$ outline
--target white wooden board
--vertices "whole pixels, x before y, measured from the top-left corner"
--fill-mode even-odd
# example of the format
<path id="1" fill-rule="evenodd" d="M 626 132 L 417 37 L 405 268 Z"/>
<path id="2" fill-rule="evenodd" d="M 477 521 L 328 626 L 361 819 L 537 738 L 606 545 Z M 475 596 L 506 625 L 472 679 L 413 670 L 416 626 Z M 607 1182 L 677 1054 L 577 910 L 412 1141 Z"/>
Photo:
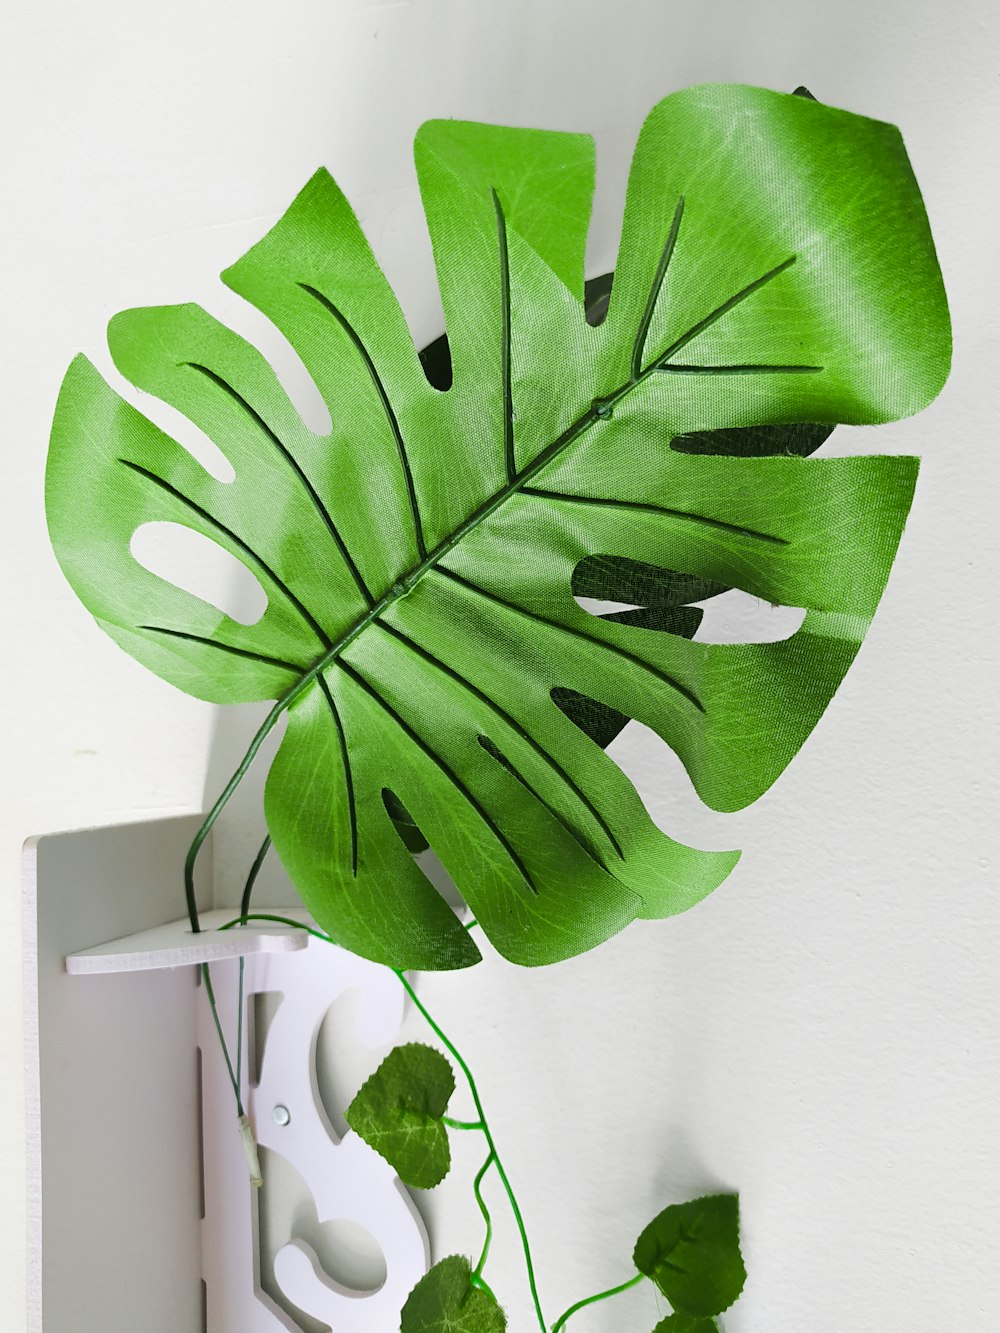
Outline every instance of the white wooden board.
<path id="1" fill-rule="evenodd" d="M 200 820 L 189 818 L 47 836 L 29 841 L 24 856 L 25 990 L 29 1162 L 28 1333 L 200 1333 L 204 1323 L 198 1221 L 200 1207 L 198 1071 L 194 1038 L 197 995 L 194 969 L 102 976 L 69 976 L 65 956 L 128 932 L 150 929 L 177 915 L 178 867 Z"/>
<path id="2" fill-rule="evenodd" d="M 24 855 L 25 963 L 29 1105 L 30 1204 L 28 1333 L 298 1333 L 296 1308 L 337 1333 L 380 1333 L 397 1326 L 399 1308 L 430 1262 L 424 1224 L 391 1168 L 351 1132 L 340 1140 L 326 1115 L 318 1087 L 315 1052 L 319 1030 L 332 1003 L 349 991 L 359 991 L 358 1038 L 365 1047 L 391 1043 L 403 1019 L 403 991 L 392 972 L 311 938 L 306 931 L 267 922 L 221 932 L 233 910 L 203 910 L 199 934 L 176 917 L 180 865 L 200 820 L 191 818 L 49 836 L 29 841 Z M 252 1189 L 236 1125 L 235 1102 L 196 964 L 208 961 L 230 1052 L 238 1050 L 239 958 L 244 960 L 241 1084 L 244 1104 L 260 1145 L 285 1159 L 304 1182 L 317 1218 L 361 1226 L 384 1257 L 386 1278 L 374 1291 L 356 1291 L 332 1279 L 304 1237 L 293 1235 L 270 1257 L 285 1309 L 261 1288 L 260 1213 L 268 1193 Z M 254 1077 L 254 998 L 261 992 L 282 997 Z M 210 851 L 203 864 L 206 900 L 211 869 Z M 282 911 L 306 924 L 305 913 Z"/>
<path id="3" fill-rule="evenodd" d="M 237 929 L 220 931 L 237 914 L 230 910 L 217 909 L 200 914 L 201 932 L 194 933 L 187 918 L 172 921 L 150 929 L 113 940 L 89 949 L 71 953 L 66 960 L 66 969 L 72 975 L 88 975 L 130 971 L 143 971 L 221 961 L 260 952 L 289 953 L 304 949 L 308 939 L 305 933 L 275 924 L 261 928 L 253 922 Z M 176 900 L 176 877 L 173 893 Z"/>

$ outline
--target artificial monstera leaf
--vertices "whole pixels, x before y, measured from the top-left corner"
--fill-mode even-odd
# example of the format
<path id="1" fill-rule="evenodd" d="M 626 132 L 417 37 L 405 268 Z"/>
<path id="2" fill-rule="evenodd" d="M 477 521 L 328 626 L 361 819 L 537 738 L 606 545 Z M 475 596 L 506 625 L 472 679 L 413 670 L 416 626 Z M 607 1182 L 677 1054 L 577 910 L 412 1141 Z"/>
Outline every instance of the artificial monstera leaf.
<path id="1" fill-rule="evenodd" d="M 653 1280 L 670 1302 L 677 1314 L 691 1317 L 708 1318 L 724 1311 L 739 1297 L 747 1278 L 739 1244 L 739 1212 L 737 1195 L 718 1194 L 667 1207 L 643 1231 L 636 1243 L 633 1259 L 638 1270 Z"/>
<path id="2" fill-rule="evenodd" d="M 693 604 L 729 590 L 727 585 L 622 557 L 597 556 L 586 558 L 574 570 L 572 587 L 575 596 L 637 605 L 625 610 L 600 613 L 603 619 L 671 632 L 691 639 L 697 631 L 705 612 Z M 744 457 L 787 455 L 808 456 L 832 434 L 833 426 L 811 423 L 793 423 L 771 426 L 720 429 L 677 436 L 671 442 L 671 448 L 679 452 Z M 553 692 L 553 698 L 578 727 L 605 748 L 630 720 L 619 711 L 579 693 L 562 689 Z"/>
<path id="3" fill-rule="evenodd" d="M 134 310 L 111 322 L 111 353 L 126 378 L 181 410 L 221 447 L 236 475 L 224 483 L 115 393 L 83 357 L 68 372 L 57 407 L 47 479 L 49 530 L 64 572 L 100 625 L 138 660 L 191 694 L 217 703 L 272 699 L 289 724 L 267 782 L 264 813 L 276 848 L 313 917 L 340 945 L 398 968 L 455 968 L 477 961 L 480 951 L 398 836 L 400 817 L 432 846 L 499 952 L 521 964 L 545 964 L 591 948 L 636 919 L 664 917 L 697 903 L 730 872 L 737 855 L 688 849 L 656 829 L 626 778 L 587 733 L 632 717 L 650 726 L 678 753 L 702 799 L 720 811 L 741 808 L 767 788 L 802 744 L 852 661 L 879 600 L 910 502 L 917 464 L 905 458 L 804 458 L 808 450 L 723 452 L 703 445 L 708 433 L 798 423 L 879 422 L 917 411 L 937 393 L 948 369 L 949 335 L 945 301 L 922 203 L 896 129 L 794 96 L 714 85 L 668 96 L 647 118 L 634 157 L 610 302 L 599 324 L 586 319 L 583 264 L 595 163 L 590 137 L 444 121 L 420 129 L 415 155 L 448 327 L 450 388 L 428 381 L 400 310 L 341 192 L 321 171 L 274 227 L 223 279 L 273 320 L 298 352 L 331 410 L 329 435 L 308 431 L 259 353 L 195 305 Z M 137 526 L 173 521 L 205 535 L 247 565 L 268 595 L 262 619 L 246 627 L 147 571 L 129 551 Z M 690 641 L 692 593 L 730 586 L 807 611 L 800 631 L 782 643 L 713 646 Z M 638 618 L 590 615 L 575 598 L 596 568 L 667 585 Z M 591 700 L 591 728 L 575 725 Z"/>
<path id="4" fill-rule="evenodd" d="M 404 1184 L 423 1189 L 433 1188 L 444 1179 L 450 1167 L 450 1148 L 447 1130 L 441 1121 L 456 1086 L 453 1071 L 447 1059 L 436 1049 L 417 1043 L 409 1043 L 393 1049 L 375 1072 L 364 1084 L 346 1112 L 346 1119 L 351 1128 L 392 1165 Z"/>
<path id="5" fill-rule="evenodd" d="M 673 1313 L 658 1323 L 652 1333 L 717 1333 L 718 1325 L 714 1319 L 708 1318 L 693 1317 L 677 1313 Z"/>
<path id="6" fill-rule="evenodd" d="M 401 1333 L 504 1333 L 507 1323 L 503 1310 L 489 1292 L 472 1284 L 472 1267 L 463 1256 L 451 1256 L 440 1261 L 417 1283 L 403 1307 L 401 1319 Z"/>

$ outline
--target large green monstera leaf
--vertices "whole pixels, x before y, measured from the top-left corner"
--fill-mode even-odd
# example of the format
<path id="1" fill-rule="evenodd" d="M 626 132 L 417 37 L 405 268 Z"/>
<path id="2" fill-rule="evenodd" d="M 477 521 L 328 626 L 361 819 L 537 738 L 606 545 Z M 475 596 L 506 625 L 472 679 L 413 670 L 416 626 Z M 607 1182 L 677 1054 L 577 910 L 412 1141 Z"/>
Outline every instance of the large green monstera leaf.
<path id="1" fill-rule="evenodd" d="M 195 305 L 133 310 L 113 319 L 109 338 L 116 367 L 135 385 L 177 407 L 220 446 L 236 473 L 224 483 L 114 392 L 83 357 L 70 366 L 58 404 L 46 487 L 51 538 L 67 578 L 104 630 L 139 661 L 193 696 L 219 703 L 275 699 L 288 727 L 266 784 L 265 817 L 277 851 L 317 923 L 346 948 L 400 968 L 459 968 L 479 959 L 476 944 L 406 849 L 393 818 L 402 809 L 427 838 L 499 952 L 520 964 L 546 964 L 593 947 L 637 918 L 661 918 L 697 903 L 731 871 L 736 855 L 691 850 L 654 826 L 629 782 L 573 715 L 589 699 L 600 715 L 640 719 L 677 751 L 702 799 L 720 811 L 741 808 L 767 789 L 803 742 L 849 666 L 879 601 L 911 499 L 917 464 L 902 457 L 815 458 L 750 449 L 732 458 L 698 442 L 706 432 L 789 423 L 874 423 L 916 412 L 938 392 L 948 369 L 947 306 L 920 197 L 896 129 L 800 98 L 737 86 L 708 86 L 670 95 L 649 115 L 635 151 L 609 308 L 598 325 L 584 314 L 584 252 L 595 173 L 590 137 L 439 120 L 420 129 L 415 156 L 444 304 L 453 380 L 446 392 L 427 381 L 403 316 L 344 196 L 320 171 L 271 230 L 223 279 L 272 319 L 301 357 L 331 410 L 331 433 L 310 433 L 258 352 Z M 241 560 L 267 592 L 267 611 L 248 627 L 147 571 L 129 552 L 135 529 L 153 520 L 187 525 Z M 712 645 L 691 641 L 675 610 L 726 586 L 807 611 L 800 631 L 778 644 Z M 573 592 L 653 589 L 640 613 L 590 615 Z"/>

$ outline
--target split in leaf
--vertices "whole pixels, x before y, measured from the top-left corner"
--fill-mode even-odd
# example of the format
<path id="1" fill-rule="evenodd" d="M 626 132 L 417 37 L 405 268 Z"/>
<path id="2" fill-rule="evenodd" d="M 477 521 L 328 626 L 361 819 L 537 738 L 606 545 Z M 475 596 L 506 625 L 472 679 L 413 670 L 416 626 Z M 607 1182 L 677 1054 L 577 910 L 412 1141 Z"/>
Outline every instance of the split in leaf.
<path id="1" fill-rule="evenodd" d="M 404 1305 L 401 1318 L 401 1333 L 505 1333 L 507 1322 L 503 1311 L 490 1293 L 472 1284 L 472 1268 L 466 1257 L 451 1256 L 440 1261 L 417 1283 Z"/>
<path id="2" fill-rule="evenodd" d="M 718 1194 L 667 1207 L 643 1231 L 636 1244 L 633 1257 L 638 1270 L 654 1281 L 678 1314 L 708 1318 L 724 1311 L 739 1297 L 747 1277 L 739 1245 L 739 1218 L 738 1197 L 733 1194 Z"/>
<path id="3" fill-rule="evenodd" d="M 453 1070 L 448 1060 L 436 1049 L 416 1042 L 394 1048 L 363 1085 L 347 1110 L 345 1118 L 352 1129 L 390 1163 L 405 1184 L 422 1189 L 432 1188 L 442 1181 L 450 1168 L 450 1148 L 447 1130 L 442 1121 L 455 1086 Z"/>
<path id="4" fill-rule="evenodd" d="M 266 784 L 265 814 L 274 845 L 313 918 L 336 943 L 396 969 L 460 968 L 479 961 L 479 948 L 407 850 L 428 841 L 497 950 L 518 964 L 547 964 L 594 947 L 636 919 L 665 917 L 696 904 L 730 873 L 737 853 L 695 851 L 661 833 L 602 744 L 627 717 L 641 720 L 678 753 L 701 797 L 716 810 L 739 810 L 781 774 L 822 713 L 859 648 L 884 587 L 911 499 L 917 465 L 910 458 L 806 458 L 825 423 L 883 422 L 919 410 L 942 386 L 950 357 L 947 312 L 926 216 L 897 130 L 796 96 L 721 84 L 674 93 L 652 110 L 636 145 L 611 296 L 600 322 L 587 320 L 583 265 L 595 171 L 590 137 L 442 120 L 422 127 L 415 156 L 446 316 L 447 362 L 429 383 L 403 315 L 341 191 L 322 170 L 224 280 L 273 320 L 300 356 L 332 413 L 327 436 L 307 430 L 261 353 L 194 304 L 129 311 L 113 319 L 108 340 L 119 372 L 185 414 L 221 448 L 236 476 L 223 482 L 109 387 L 84 357 L 72 363 L 59 398 L 47 471 L 47 513 L 53 544 L 68 581 L 108 635 L 168 682 L 217 704 L 273 699 L 288 727 Z M 262 619 L 247 627 L 142 567 L 129 549 L 137 527 L 179 522 L 217 543 L 254 573 L 269 599 Z M 733 588 L 807 612 L 801 630 L 777 644 L 694 643 L 695 607 L 669 603 L 680 576 L 693 587 Z M 573 596 L 601 570 L 666 588 L 609 617 L 588 614 Z"/>

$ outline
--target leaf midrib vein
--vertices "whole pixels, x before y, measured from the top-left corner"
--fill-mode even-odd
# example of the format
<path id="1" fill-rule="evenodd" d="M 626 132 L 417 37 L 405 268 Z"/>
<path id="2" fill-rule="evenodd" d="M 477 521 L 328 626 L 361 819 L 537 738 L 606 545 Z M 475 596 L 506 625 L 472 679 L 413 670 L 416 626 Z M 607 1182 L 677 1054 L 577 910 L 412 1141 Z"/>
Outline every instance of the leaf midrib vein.
<path id="1" fill-rule="evenodd" d="M 380 618 L 393 603 L 411 591 L 426 573 L 437 566 L 468 534 L 473 531 L 598 421 L 610 419 L 615 406 L 663 367 L 675 355 L 725 315 L 793 265 L 797 256 L 792 255 L 738 291 L 691 327 L 637 374 L 633 374 L 611 394 L 596 398 L 578 418 L 421 559 L 413 568 L 395 581 L 390 589 L 329 646 L 276 703 L 276 713 L 287 709 L 327 667 L 333 664 L 372 622 Z M 162 479 L 133 464 L 128 464 L 147 475 L 149 479 L 172 490 Z M 702 708 L 700 702 L 676 682 L 670 681 L 697 707 Z M 666 273 L 661 262 L 654 277 L 654 284 L 660 286 Z M 310 291 L 339 318 L 339 312 L 320 293 Z M 672 251 L 677 239 L 672 228 L 665 245 Z M 407 474 L 408 488 L 412 491 L 412 479 Z"/>
<path id="2" fill-rule="evenodd" d="M 314 677 L 336 661 L 369 624 L 378 619 L 393 603 L 412 589 L 425 573 L 437 566 L 468 533 L 473 531 L 596 422 L 609 418 L 615 405 L 661 368 L 668 360 L 719 319 L 794 264 L 794 254 L 733 295 L 684 333 L 637 375 L 632 376 L 609 396 L 597 399 L 559 436 L 509 481 L 484 502 L 447 537 L 431 550 L 419 564 L 401 578 L 323 654 L 290 693 L 288 702 L 309 684 Z M 676 239 L 671 232 L 666 244 L 672 248 Z M 654 281 L 662 283 L 662 274 L 658 271 Z"/>

